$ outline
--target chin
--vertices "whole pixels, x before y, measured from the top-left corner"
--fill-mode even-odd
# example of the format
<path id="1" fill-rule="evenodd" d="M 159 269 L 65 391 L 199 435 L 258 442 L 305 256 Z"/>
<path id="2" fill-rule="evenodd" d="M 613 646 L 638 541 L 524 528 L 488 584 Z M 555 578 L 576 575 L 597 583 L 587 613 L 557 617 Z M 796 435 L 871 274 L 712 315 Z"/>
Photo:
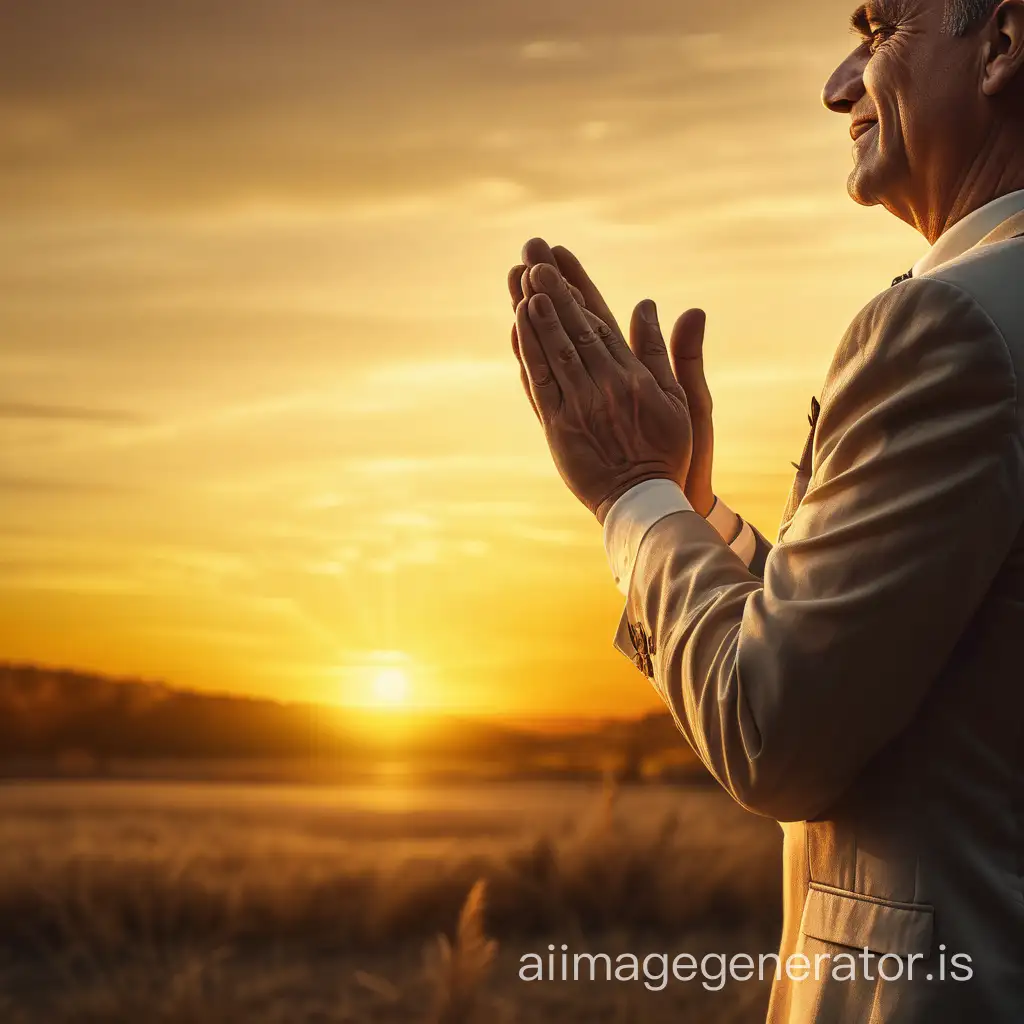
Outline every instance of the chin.
<path id="1" fill-rule="evenodd" d="M 866 166 L 862 163 L 858 163 L 848 178 L 847 186 L 848 194 L 853 201 L 865 207 L 871 207 L 882 205 L 883 201 L 880 187 L 880 176 L 875 169 Z"/>

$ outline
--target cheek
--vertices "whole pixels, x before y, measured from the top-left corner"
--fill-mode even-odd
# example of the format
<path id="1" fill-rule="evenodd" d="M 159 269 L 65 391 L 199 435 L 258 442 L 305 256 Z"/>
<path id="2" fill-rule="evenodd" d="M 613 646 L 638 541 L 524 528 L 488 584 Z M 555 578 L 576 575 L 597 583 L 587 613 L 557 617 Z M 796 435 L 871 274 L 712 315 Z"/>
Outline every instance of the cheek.
<path id="1" fill-rule="evenodd" d="M 879 119 L 882 141 L 890 146 L 903 138 L 905 121 L 904 112 L 913 106 L 914 77 L 909 73 L 907 63 L 901 59 L 896 43 L 891 43 L 876 53 L 865 70 L 864 79 L 865 89 L 873 104 Z"/>

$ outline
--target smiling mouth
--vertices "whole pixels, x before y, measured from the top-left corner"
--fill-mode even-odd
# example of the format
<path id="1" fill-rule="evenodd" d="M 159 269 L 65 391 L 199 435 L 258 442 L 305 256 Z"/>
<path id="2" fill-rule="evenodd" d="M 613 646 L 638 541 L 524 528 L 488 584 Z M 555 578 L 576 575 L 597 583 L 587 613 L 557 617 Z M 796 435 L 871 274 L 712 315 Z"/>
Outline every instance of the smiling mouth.
<path id="1" fill-rule="evenodd" d="M 878 125 L 877 120 L 862 120 L 852 123 L 850 130 L 851 137 L 856 141 L 872 129 Z"/>

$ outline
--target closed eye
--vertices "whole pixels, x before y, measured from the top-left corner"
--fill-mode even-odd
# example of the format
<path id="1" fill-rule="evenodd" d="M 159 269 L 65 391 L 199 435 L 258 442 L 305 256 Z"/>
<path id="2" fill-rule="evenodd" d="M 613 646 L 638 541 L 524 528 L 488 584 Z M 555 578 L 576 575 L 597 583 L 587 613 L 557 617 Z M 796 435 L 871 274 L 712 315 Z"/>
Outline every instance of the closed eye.
<path id="1" fill-rule="evenodd" d="M 894 30 L 889 26 L 882 26 L 871 29 L 870 34 L 866 41 L 869 43 L 869 47 L 872 54 L 876 52 L 882 44 L 892 36 Z"/>
<path id="2" fill-rule="evenodd" d="M 851 29 L 861 37 L 862 45 L 867 45 L 872 53 L 895 33 L 897 24 L 902 20 L 904 5 L 898 0 L 871 0 L 857 9 L 851 18 Z"/>

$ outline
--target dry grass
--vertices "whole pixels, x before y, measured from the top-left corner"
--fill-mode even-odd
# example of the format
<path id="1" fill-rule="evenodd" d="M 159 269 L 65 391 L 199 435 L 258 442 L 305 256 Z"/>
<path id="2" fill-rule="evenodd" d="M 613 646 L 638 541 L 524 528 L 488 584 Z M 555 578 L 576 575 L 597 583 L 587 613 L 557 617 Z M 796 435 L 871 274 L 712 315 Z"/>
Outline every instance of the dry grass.
<path id="1" fill-rule="evenodd" d="M 434 1004 L 429 1017 L 429 1024 L 471 1024 L 482 1001 L 483 990 L 494 961 L 497 950 L 497 942 L 486 937 L 484 921 L 484 895 L 486 887 L 482 880 L 472 887 L 460 914 L 454 944 L 444 935 L 440 935 L 427 961 L 427 973 L 435 987 Z"/>
<path id="2" fill-rule="evenodd" d="M 575 787 L 488 790 L 388 802 L 370 795 L 355 808 L 321 793 L 232 790 L 218 794 L 125 788 L 116 799 L 95 789 L 0 790 L 0 1017 L 5 1023 L 92 1024 L 144 1021 L 160 1024 L 428 1022 L 432 1024 L 659 1021 L 699 1011 L 708 1024 L 758 1017 L 765 994 L 754 989 L 712 995 L 692 989 L 651 994 L 622 985 L 528 987 L 518 980 L 518 954 L 563 941 L 575 949 L 701 951 L 772 949 L 778 929 L 778 827 L 748 817 L 714 793 L 640 790 L 596 795 Z"/>

